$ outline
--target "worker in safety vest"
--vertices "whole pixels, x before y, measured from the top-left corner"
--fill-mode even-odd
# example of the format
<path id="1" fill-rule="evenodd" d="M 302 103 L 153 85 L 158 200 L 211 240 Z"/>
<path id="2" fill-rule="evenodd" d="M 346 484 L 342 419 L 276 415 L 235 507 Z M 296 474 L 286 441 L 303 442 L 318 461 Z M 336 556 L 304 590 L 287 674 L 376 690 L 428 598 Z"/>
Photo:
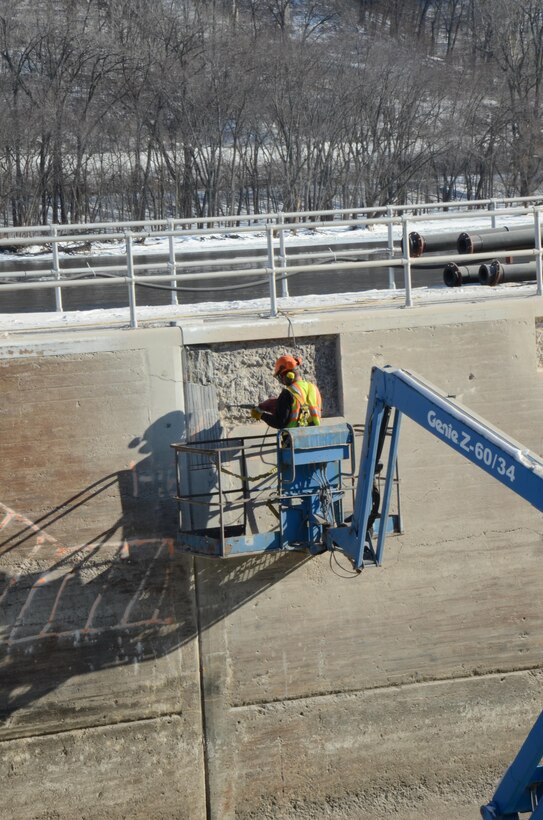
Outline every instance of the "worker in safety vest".
<path id="1" fill-rule="evenodd" d="M 318 387 L 314 384 L 300 378 L 298 367 L 303 362 L 300 356 L 283 355 L 276 360 L 274 368 L 274 375 L 283 386 L 283 390 L 277 399 L 268 399 L 251 410 L 251 416 L 257 420 L 261 419 L 273 428 L 278 429 L 303 426 L 320 425 L 322 412 L 322 400 Z"/>

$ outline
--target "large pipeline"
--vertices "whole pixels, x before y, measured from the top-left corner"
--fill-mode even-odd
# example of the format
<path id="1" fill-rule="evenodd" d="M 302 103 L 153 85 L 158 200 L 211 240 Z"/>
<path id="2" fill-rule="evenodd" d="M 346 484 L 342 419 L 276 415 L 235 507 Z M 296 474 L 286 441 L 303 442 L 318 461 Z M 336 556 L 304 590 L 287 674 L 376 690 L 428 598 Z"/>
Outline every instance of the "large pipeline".
<path id="1" fill-rule="evenodd" d="M 535 232 L 533 227 L 501 227 L 501 228 L 482 230 L 477 233 L 462 232 L 458 237 L 457 244 L 457 250 L 459 254 L 465 254 L 489 251 L 521 249 L 533 248 L 535 244 Z"/>
<path id="2" fill-rule="evenodd" d="M 482 229 L 475 234 L 469 232 L 455 233 L 437 233 L 426 236 L 414 231 L 409 234 L 409 253 L 412 258 L 417 258 L 426 253 L 455 251 L 460 254 L 473 253 L 487 250 L 492 251 L 502 249 L 529 248 L 534 246 L 534 228 L 525 226 L 503 227 Z M 401 245 L 403 253 L 403 239 Z"/>
<path id="3" fill-rule="evenodd" d="M 527 282 L 536 280 L 536 262 L 506 264 L 494 259 L 492 262 L 480 264 L 478 277 L 481 285 L 494 286 L 509 282 Z"/>
<path id="4" fill-rule="evenodd" d="M 472 265 L 459 265 L 452 262 L 447 264 L 443 270 L 443 280 L 446 286 L 451 287 L 459 287 L 467 284 L 480 283 L 479 273 L 480 269 L 480 264 Z"/>
<path id="5" fill-rule="evenodd" d="M 411 232 L 408 239 L 409 243 L 409 253 L 411 258 L 419 258 L 423 253 L 445 251 L 456 251 L 457 246 L 458 234 L 446 233 L 432 234 L 428 236 L 424 236 L 417 232 Z M 403 238 L 401 245 L 403 254 Z"/>

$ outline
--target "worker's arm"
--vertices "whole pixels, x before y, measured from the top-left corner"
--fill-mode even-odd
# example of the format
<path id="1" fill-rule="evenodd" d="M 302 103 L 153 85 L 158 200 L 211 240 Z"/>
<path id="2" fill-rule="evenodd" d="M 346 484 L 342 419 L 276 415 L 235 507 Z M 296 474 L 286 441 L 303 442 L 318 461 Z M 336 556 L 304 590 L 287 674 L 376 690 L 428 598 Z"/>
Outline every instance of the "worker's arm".
<path id="1" fill-rule="evenodd" d="M 278 398 L 274 412 L 263 411 L 261 419 L 272 428 L 279 429 L 286 427 L 290 418 L 292 403 L 294 399 L 291 393 L 287 390 L 283 390 Z"/>

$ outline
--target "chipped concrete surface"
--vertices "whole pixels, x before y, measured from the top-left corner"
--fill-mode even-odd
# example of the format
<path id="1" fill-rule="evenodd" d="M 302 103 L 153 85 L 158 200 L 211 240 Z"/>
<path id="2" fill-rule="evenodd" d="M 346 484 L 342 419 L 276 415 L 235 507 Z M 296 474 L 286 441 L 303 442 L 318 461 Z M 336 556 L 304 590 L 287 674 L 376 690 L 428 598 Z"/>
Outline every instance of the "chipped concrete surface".
<path id="1" fill-rule="evenodd" d="M 338 416 L 341 412 L 338 378 L 337 337 L 323 336 L 303 339 L 289 344 L 246 342 L 242 345 L 234 343 L 219 343 L 208 346 L 189 346 L 184 349 L 185 380 L 205 385 L 213 384 L 217 393 L 219 415 L 223 421 L 230 423 L 247 419 L 247 413 L 232 406 L 236 404 L 257 403 L 267 398 L 278 395 L 281 388 L 273 377 L 273 368 L 276 359 L 285 353 L 302 356 L 301 374 L 303 378 L 317 383 L 323 397 L 323 416 Z"/>

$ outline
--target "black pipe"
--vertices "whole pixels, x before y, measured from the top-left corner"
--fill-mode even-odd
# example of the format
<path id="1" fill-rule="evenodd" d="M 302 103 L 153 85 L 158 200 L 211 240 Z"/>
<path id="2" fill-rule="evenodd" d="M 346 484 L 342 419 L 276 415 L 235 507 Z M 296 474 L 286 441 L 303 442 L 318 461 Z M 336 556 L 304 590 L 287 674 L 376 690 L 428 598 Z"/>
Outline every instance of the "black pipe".
<path id="1" fill-rule="evenodd" d="M 479 276 L 480 264 L 474 265 L 458 265 L 452 262 L 447 264 L 443 270 L 443 282 L 449 287 L 459 287 L 467 284 L 480 283 Z"/>
<path id="2" fill-rule="evenodd" d="M 479 268 L 479 280 L 481 285 L 494 286 L 508 282 L 521 282 L 536 281 L 536 262 L 505 264 L 496 259 L 491 262 L 482 264 Z"/>
<path id="3" fill-rule="evenodd" d="M 455 251 L 457 247 L 458 233 L 444 233 L 432 234 L 427 236 L 423 236 L 417 232 L 411 232 L 408 237 L 409 245 L 409 253 L 411 258 L 418 258 L 424 253 L 444 251 Z M 403 254 L 403 238 L 401 245 Z"/>
<path id="4" fill-rule="evenodd" d="M 459 254 L 474 253 L 488 251 L 520 249 L 531 248 L 535 246 L 535 232 L 533 227 L 503 227 L 494 229 L 482 230 L 477 233 L 462 232 L 458 237 L 457 248 Z"/>

